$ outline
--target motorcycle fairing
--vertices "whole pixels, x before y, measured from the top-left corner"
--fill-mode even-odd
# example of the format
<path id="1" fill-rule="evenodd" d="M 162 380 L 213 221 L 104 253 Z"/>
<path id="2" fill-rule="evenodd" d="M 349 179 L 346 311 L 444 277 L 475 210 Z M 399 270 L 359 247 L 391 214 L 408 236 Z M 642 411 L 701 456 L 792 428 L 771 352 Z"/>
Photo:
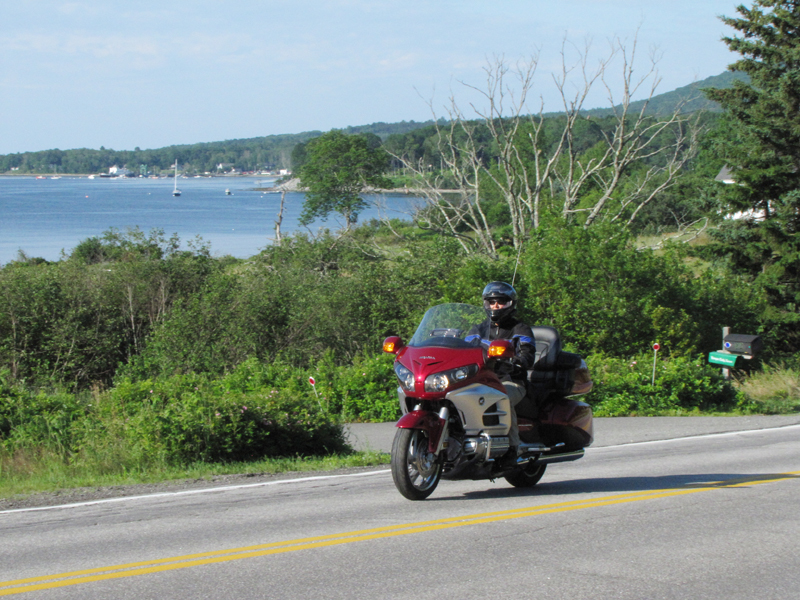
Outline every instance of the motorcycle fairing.
<path id="1" fill-rule="evenodd" d="M 471 384 L 478 383 L 494 388 L 501 392 L 505 392 L 502 384 L 492 370 L 486 368 L 485 359 L 485 351 L 481 347 L 453 348 L 435 346 L 419 347 L 406 346 L 398 354 L 395 360 L 414 373 L 415 383 L 415 391 L 406 391 L 406 395 L 423 400 L 438 400 L 444 397 L 443 392 L 426 392 L 424 386 L 425 379 L 430 375 L 443 372 L 470 364 L 477 364 L 479 368 L 478 374 L 462 382 L 456 382 L 447 389 L 448 393 Z"/>

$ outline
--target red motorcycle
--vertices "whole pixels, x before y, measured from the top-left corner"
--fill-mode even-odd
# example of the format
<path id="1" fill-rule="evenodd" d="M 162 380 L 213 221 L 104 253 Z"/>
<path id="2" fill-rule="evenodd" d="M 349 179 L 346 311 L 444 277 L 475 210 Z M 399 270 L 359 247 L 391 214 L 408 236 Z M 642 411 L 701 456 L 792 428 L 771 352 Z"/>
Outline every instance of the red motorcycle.
<path id="1" fill-rule="evenodd" d="M 497 361 L 507 361 L 515 355 L 513 346 L 509 340 L 495 340 L 488 349 L 465 340 L 471 328 L 485 319 L 484 309 L 466 304 L 443 304 L 429 309 L 407 346 L 396 336 L 386 338 L 383 350 L 396 355 L 394 369 L 399 381 L 398 391 L 402 416 L 398 422 L 391 455 L 391 469 L 396 488 L 409 500 L 425 500 L 436 488 L 441 479 L 495 479 L 503 476 L 514 487 L 531 487 L 539 482 L 548 464 L 578 460 L 593 440 L 592 410 L 588 405 L 572 398 L 591 390 L 592 384 L 586 365 L 579 355 L 562 351 L 558 332 L 552 327 L 533 327 L 536 349 L 536 362 L 529 373 L 528 394 L 516 407 L 521 444 L 515 459 L 499 461 L 509 452 L 510 402 L 495 371 Z"/>

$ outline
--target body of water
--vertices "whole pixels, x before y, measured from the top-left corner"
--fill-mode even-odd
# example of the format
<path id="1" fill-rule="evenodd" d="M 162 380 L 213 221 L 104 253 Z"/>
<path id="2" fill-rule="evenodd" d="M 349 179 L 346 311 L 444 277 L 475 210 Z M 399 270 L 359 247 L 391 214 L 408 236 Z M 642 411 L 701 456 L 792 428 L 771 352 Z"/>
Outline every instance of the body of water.
<path id="1" fill-rule="evenodd" d="M 182 196 L 173 196 L 173 179 L 127 178 L 123 179 L 66 177 L 51 179 L 18 176 L 0 178 L 0 265 L 16 258 L 20 249 L 30 257 L 41 257 L 51 261 L 58 260 L 64 251 L 68 255 L 76 245 L 87 238 L 99 236 L 112 227 L 123 231 L 137 226 L 145 232 L 162 228 L 167 236 L 177 233 L 183 244 L 199 235 L 210 245 L 212 256 L 229 255 L 241 258 L 252 256 L 271 243 L 275 234 L 275 223 L 280 207 L 281 194 L 257 192 L 254 188 L 271 186 L 275 179 L 250 177 L 227 177 L 177 179 Z M 386 208 L 373 207 L 360 214 L 359 223 L 382 215 L 408 219 L 409 197 L 392 195 L 379 198 Z M 281 233 L 288 234 L 298 230 L 298 221 L 305 196 L 301 193 L 286 193 Z M 314 222 L 309 229 L 314 233 L 324 226 L 337 231 L 343 224 L 333 214 L 326 222 Z"/>

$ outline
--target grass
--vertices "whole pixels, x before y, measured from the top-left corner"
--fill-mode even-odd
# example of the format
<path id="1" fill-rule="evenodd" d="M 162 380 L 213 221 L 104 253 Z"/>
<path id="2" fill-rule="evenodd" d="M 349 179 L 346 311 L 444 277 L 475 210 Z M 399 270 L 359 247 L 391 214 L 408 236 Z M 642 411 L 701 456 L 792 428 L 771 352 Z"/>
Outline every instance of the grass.
<path id="1" fill-rule="evenodd" d="M 765 365 L 762 371 L 754 373 L 748 377 L 737 381 L 736 385 L 748 398 L 752 410 L 759 413 L 768 414 L 787 414 L 800 411 L 800 369 L 789 367 L 781 365 Z"/>
<path id="2" fill-rule="evenodd" d="M 173 482 L 183 480 L 204 480 L 227 475 L 265 475 L 298 472 L 328 471 L 337 469 L 380 465 L 389 463 L 389 455 L 381 453 L 366 452 L 320 457 L 304 457 L 265 459 L 251 462 L 211 463 L 195 463 L 183 466 L 156 465 L 134 470 L 124 468 L 115 472 L 98 465 L 72 465 L 53 452 L 18 452 L 14 454 L 0 455 L 0 499 L 79 488 L 90 488 Z"/>

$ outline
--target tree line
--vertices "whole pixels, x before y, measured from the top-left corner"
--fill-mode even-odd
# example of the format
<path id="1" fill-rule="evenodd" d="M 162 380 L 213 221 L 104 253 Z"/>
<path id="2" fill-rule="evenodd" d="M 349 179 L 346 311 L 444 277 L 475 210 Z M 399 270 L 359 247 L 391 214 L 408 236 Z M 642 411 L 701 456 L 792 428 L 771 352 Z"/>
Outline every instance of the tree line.
<path id="1" fill-rule="evenodd" d="M 102 147 L 98 150 L 85 148 L 64 150 L 56 149 L 0 155 L 0 173 L 61 173 L 84 174 L 106 173 L 111 166 L 125 166 L 137 175 L 143 169 L 156 174 L 171 169 L 177 160 L 182 171 L 193 173 L 216 173 L 221 164 L 226 172 L 233 168 L 239 171 L 256 171 L 264 169 L 291 169 L 291 156 L 295 146 L 322 134 L 319 130 L 294 134 L 273 135 L 262 137 L 183 145 L 177 145 L 156 149 L 113 150 Z M 416 121 L 404 121 L 399 123 L 377 123 L 343 129 L 348 134 L 367 133 L 382 137 L 407 132 L 427 125 Z"/>

